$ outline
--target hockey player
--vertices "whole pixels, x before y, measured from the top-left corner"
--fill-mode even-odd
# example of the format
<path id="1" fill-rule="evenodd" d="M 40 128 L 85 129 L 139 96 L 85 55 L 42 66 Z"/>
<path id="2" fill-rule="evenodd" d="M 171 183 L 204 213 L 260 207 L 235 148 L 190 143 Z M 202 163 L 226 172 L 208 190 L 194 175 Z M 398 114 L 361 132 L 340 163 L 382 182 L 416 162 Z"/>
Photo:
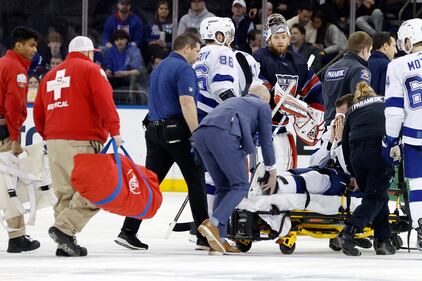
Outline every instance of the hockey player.
<path id="1" fill-rule="evenodd" d="M 239 95 L 237 70 L 234 52 L 228 46 L 232 41 L 234 37 L 231 20 L 227 21 L 222 18 L 216 17 L 210 17 L 202 21 L 200 28 L 201 39 L 205 42 L 205 46 L 201 48 L 197 62 L 193 66 L 196 73 L 199 86 L 198 105 L 198 112 L 200 121 L 214 108 L 223 101 L 229 98 L 234 97 Z"/>
<path id="2" fill-rule="evenodd" d="M 404 164 L 404 169 L 405 177 L 409 180 L 410 192 L 409 197 L 410 209 L 413 223 L 412 227 L 416 229 L 418 234 L 417 241 L 417 248 L 422 251 L 422 164 L 422 120 L 422 101 L 421 97 L 422 93 L 422 19 L 416 18 L 404 22 L 400 27 L 398 33 L 398 41 L 397 45 L 400 50 L 404 50 L 408 55 L 399 58 L 393 61 L 388 65 L 386 83 L 386 94 L 385 92 L 386 104 L 385 114 L 386 120 L 386 140 L 388 155 L 395 160 L 399 160 L 401 152 L 398 144 L 401 133 L 402 135 Z"/>
<path id="3" fill-rule="evenodd" d="M 273 14 L 268 17 L 264 26 L 264 38 L 268 44 L 267 48 L 262 48 L 257 51 L 254 56 L 261 66 L 260 73 L 260 77 L 269 89 L 275 89 L 276 83 L 284 91 L 293 83 L 295 83 L 289 94 L 302 100 L 312 107 L 322 110 L 321 84 L 318 77 L 309 69 L 305 60 L 301 55 L 288 51 L 290 36 L 290 32 L 287 24 L 283 16 L 279 14 Z M 280 171 L 297 166 L 295 162 L 291 163 L 290 153 L 294 154 L 295 146 L 293 138 L 288 136 L 286 128 L 283 125 L 278 132 L 278 135 L 274 138 L 277 161 L 277 166 Z M 312 134 L 308 131 L 301 136 L 314 135 L 313 141 L 320 136 L 321 131 L 315 130 L 315 126 L 311 126 Z M 281 98 L 274 91 L 271 92 L 272 97 L 270 103 L 273 109 Z M 283 114 L 277 112 L 273 118 L 273 125 L 277 125 L 283 119 Z M 294 152 L 290 152 L 286 151 L 288 147 Z M 318 120 L 315 125 L 318 125 Z"/>

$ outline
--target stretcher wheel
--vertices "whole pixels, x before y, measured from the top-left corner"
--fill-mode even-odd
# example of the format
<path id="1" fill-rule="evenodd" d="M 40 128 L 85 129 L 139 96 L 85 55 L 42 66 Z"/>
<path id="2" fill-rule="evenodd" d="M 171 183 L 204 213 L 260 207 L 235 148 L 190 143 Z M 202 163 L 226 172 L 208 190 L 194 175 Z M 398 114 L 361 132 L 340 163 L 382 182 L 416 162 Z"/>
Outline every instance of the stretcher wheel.
<path id="1" fill-rule="evenodd" d="M 334 251 L 341 251 L 342 249 L 338 244 L 338 243 L 336 239 L 337 238 L 332 238 L 330 239 L 329 240 L 329 248 L 333 250 Z"/>
<path id="2" fill-rule="evenodd" d="M 295 251 L 296 243 L 295 243 L 290 247 L 288 246 L 283 244 L 279 244 L 280 250 L 283 254 L 289 255 L 293 253 Z"/>
<path id="3" fill-rule="evenodd" d="M 252 245 L 252 241 L 250 240 L 237 240 L 236 243 L 237 248 L 242 252 L 247 252 L 251 249 Z"/>
<path id="4" fill-rule="evenodd" d="M 396 250 L 400 250 L 403 245 L 403 241 L 401 237 L 397 233 L 393 233 L 391 236 L 391 241 L 393 245 L 396 249 Z"/>

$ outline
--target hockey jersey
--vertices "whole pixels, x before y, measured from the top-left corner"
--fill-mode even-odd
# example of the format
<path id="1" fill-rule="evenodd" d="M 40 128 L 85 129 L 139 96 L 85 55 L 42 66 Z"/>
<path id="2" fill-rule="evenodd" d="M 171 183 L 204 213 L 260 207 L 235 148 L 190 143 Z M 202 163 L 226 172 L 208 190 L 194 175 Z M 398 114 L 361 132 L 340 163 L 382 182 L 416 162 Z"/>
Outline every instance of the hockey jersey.
<path id="1" fill-rule="evenodd" d="M 234 52 L 230 48 L 219 45 L 208 45 L 201 48 L 198 58 L 193 67 L 197 76 L 199 91 L 197 102 L 199 116 L 203 118 L 207 114 L 215 107 L 223 101 L 218 95 L 228 90 L 232 89 L 236 96 L 239 96 L 239 92 L 238 67 Z"/>
<path id="2" fill-rule="evenodd" d="M 268 48 L 261 48 L 255 53 L 254 57 L 260 64 L 260 77 L 271 90 L 276 84 L 274 83 L 279 83 L 282 89 L 286 89 L 292 80 L 296 81 L 296 86 L 289 92 L 295 97 L 300 97 L 308 104 L 323 104 L 323 101 L 321 93 L 321 83 L 319 79 L 312 70 L 308 68 L 305 60 L 302 55 L 293 53 L 291 51 L 287 51 L 285 55 L 281 57 L 270 52 Z M 275 107 L 274 96 L 272 91 L 270 104 L 272 108 Z M 273 121 L 281 120 L 281 114 L 277 113 Z"/>
<path id="3" fill-rule="evenodd" d="M 394 60 L 390 62 L 387 69 L 386 88 L 385 94 L 386 104 L 385 114 L 386 120 L 386 135 L 395 138 L 399 137 L 400 132 L 402 129 L 403 138 L 403 142 L 411 145 L 422 146 L 422 52 L 417 52 Z"/>
<path id="4" fill-rule="evenodd" d="M 249 66 L 250 71 L 252 76 L 252 81 L 251 85 L 263 84 L 263 82 L 259 77 L 260 71 L 260 67 L 261 67 L 259 62 L 257 62 L 253 56 L 247 53 L 242 51 L 234 50 L 235 54 L 240 53 L 244 56 Z M 238 63 L 237 62 L 238 74 L 239 88 L 241 92 L 245 89 L 246 85 L 246 78 L 245 73 L 240 64 Z"/>

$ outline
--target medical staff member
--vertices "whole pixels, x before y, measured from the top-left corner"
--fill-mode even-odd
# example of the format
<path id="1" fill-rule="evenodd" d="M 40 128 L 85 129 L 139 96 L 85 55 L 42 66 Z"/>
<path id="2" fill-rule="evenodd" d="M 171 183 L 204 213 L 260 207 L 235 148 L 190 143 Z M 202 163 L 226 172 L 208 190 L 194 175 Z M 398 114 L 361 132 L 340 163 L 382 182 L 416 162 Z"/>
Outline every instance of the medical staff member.
<path id="1" fill-rule="evenodd" d="M 178 165 L 187 184 L 190 205 L 196 228 L 208 217 L 205 189 L 205 178 L 203 168 L 195 163 L 189 138 L 198 125 L 196 98 L 198 92 L 196 75 L 192 67 L 198 56 L 200 48 L 200 40 L 194 34 L 184 33 L 176 38 L 173 47 L 173 52 L 155 68 L 151 74 L 148 88 L 149 98 L 148 106 L 149 112 L 144 122 L 146 129 L 145 135 L 147 148 L 146 167 L 156 173 L 161 184 L 174 162 Z M 130 249 L 148 249 L 147 245 L 143 243 L 136 237 L 141 221 L 133 218 L 127 217 L 119 235 L 115 242 Z M 197 245 L 208 249 L 208 244 L 205 238 L 198 233 Z"/>
<path id="2" fill-rule="evenodd" d="M 56 256 L 87 256 L 87 249 L 78 245 L 75 236 L 99 210 L 94 204 L 84 198 L 74 190 L 71 184 L 71 174 L 74 164 L 74 156 L 80 153 L 98 153 L 109 135 L 115 138 L 117 145 L 121 144 L 119 117 L 113 99 L 113 92 L 105 73 L 93 60 L 95 50 L 92 42 L 88 37 L 76 36 L 69 44 L 69 54 L 64 62 L 52 70 L 48 72 L 41 82 L 34 106 L 34 120 L 37 132 L 47 141 L 48 155 L 51 169 L 53 189 L 59 201 L 54 208 L 55 221 L 53 226 L 49 228 L 48 233 L 58 245 Z"/>
<path id="3" fill-rule="evenodd" d="M 28 86 L 28 78 L 27 73 L 33 57 L 37 50 L 39 35 L 36 31 L 26 27 L 16 27 L 11 34 L 11 48 L 0 61 L 0 152 L 10 151 L 17 156 L 22 152 L 20 141 L 20 130 L 27 116 L 26 102 Z M 6 220 L 7 227 L 12 230 L 8 232 L 9 238 L 9 242 L 7 252 L 12 253 L 17 253 L 34 250 L 40 247 L 40 242 L 33 240 L 25 234 L 25 225 L 23 216 L 18 216 Z"/>
<path id="4" fill-rule="evenodd" d="M 236 248 L 226 242 L 228 221 L 235 208 L 246 195 L 249 187 L 247 166 L 245 156 L 255 152 L 254 136 L 259 135 L 262 153 L 266 170 L 270 173 L 268 181 L 263 187 L 263 191 L 271 194 L 275 192 L 276 174 L 275 158 L 272 137 L 271 109 L 269 105 L 270 97 L 269 90 L 263 85 L 251 87 L 248 95 L 244 97 L 235 97 L 225 100 L 206 116 L 201 122 L 199 127 L 195 132 L 192 138 L 195 146 L 201 157 L 214 182 L 216 190 L 212 216 L 199 226 L 198 231 L 207 238 L 212 252 L 218 252 L 226 254 L 235 254 L 241 252 Z"/>
<path id="5" fill-rule="evenodd" d="M 393 174 L 392 165 L 383 158 L 382 140 L 385 134 L 384 98 L 377 95 L 367 82 L 359 82 L 357 86 L 353 105 L 346 115 L 345 123 L 343 132 L 342 143 L 344 158 L 348 170 L 352 177 L 351 183 L 356 182 L 358 188 L 363 194 L 362 202 L 354 211 L 351 218 L 336 239 L 343 251 L 346 255 L 357 256 L 361 253 L 356 247 L 353 234 L 360 232 L 371 223 L 374 230 L 374 246 L 377 255 L 390 255 L 395 254 L 395 249 L 390 240 L 391 231 L 389 223 L 388 190 Z"/>

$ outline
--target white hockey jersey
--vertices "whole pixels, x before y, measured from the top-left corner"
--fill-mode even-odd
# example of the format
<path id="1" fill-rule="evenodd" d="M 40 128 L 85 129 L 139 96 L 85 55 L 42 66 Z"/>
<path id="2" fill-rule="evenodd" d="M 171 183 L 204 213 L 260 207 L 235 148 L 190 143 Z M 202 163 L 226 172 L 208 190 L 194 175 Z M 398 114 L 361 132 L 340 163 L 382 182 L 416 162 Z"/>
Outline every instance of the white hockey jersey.
<path id="1" fill-rule="evenodd" d="M 402 130 L 404 143 L 418 146 L 422 146 L 422 52 L 418 52 L 396 59 L 389 63 L 387 70 L 385 98 L 386 102 L 385 116 L 386 118 L 386 134 L 391 137 L 397 138 Z"/>
<path id="2" fill-rule="evenodd" d="M 234 52 L 228 47 L 217 45 L 208 45 L 201 48 L 198 59 L 193 66 L 197 76 L 198 84 L 200 90 L 197 101 L 197 105 L 198 109 L 206 113 L 208 113 L 219 104 L 223 101 L 218 95 L 230 89 L 232 89 L 235 95 L 239 97 L 238 67 Z"/>
<path id="3" fill-rule="evenodd" d="M 254 57 L 247 53 L 242 51 L 234 50 L 235 54 L 240 53 L 245 57 L 249 65 L 252 76 L 252 81 L 251 85 L 263 84 L 263 81 L 259 78 L 260 70 L 260 63 L 256 61 Z M 237 64 L 238 70 L 239 88 L 241 93 L 245 88 L 246 84 L 246 80 L 244 72 L 239 63 Z"/>

